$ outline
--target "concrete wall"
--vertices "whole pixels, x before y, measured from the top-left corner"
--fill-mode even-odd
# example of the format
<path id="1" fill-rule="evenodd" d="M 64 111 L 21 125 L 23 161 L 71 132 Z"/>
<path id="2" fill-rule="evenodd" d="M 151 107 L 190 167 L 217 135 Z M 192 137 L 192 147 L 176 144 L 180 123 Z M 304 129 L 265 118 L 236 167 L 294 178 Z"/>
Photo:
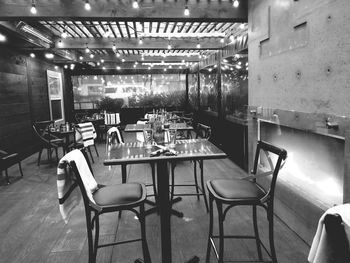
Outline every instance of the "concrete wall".
<path id="1" fill-rule="evenodd" d="M 249 105 L 254 106 L 313 113 L 313 112 L 336 115 L 350 116 L 350 0 L 249 0 Z"/>

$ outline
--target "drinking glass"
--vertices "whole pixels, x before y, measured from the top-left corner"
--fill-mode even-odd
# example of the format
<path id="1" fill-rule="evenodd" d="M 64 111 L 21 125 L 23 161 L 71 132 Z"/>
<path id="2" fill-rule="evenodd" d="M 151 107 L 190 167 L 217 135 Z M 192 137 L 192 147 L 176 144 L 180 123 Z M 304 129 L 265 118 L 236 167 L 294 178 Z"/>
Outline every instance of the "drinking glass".
<path id="1" fill-rule="evenodd" d="M 145 129 L 143 130 L 144 138 L 144 143 L 146 148 L 151 148 L 153 144 L 153 130 L 151 129 Z"/>
<path id="2" fill-rule="evenodd" d="M 176 143 L 176 139 L 177 131 L 176 129 L 169 129 L 169 146 L 170 148 L 174 148 Z"/>

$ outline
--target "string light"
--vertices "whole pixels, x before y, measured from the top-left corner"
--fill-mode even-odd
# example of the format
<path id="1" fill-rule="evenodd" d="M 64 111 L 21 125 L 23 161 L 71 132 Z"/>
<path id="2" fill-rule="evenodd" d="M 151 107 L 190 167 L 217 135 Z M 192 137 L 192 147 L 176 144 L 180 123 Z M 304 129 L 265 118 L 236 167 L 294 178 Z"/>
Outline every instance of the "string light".
<path id="1" fill-rule="evenodd" d="M 34 53 L 30 53 L 30 57 L 33 58 L 35 58 L 36 57 Z"/>
<path id="2" fill-rule="evenodd" d="M 173 49 L 172 48 L 171 43 L 169 41 L 167 48 L 169 50 Z"/>
<path id="3" fill-rule="evenodd" d="M 124 57 L 122 60 L 123 64 L 125 61 Z"/>
<path id="4" fill-rule="evenodd" d="M 134 9 L 138 9 L 139 7 L 139 5 L 137 1 L 138 0 L 134 0 L 132 5 Z"/>
<path id="5" fill-rule="evenodd" d="M 116 57 L 118 57 L 119 59 L 120 55 L 119 53 L 118 53 L 116 53 Z"/>
<path id="6" fill-rule="evenodd" d="M 91 6 L 89 2 L 89 0 L 86 0 L 85 3 L 84 8 L 85 6 L 85 10 L 90 11 L 91 10 Z"/>
<path id="7" fill-rule="evenodd" d="M 239 5 L 239 1 L 238 0 L 234 0 L 233 5 L 233 7 L 237 8 Z"/>
<path id="8" fill-rule="evenodd" d="M 122 68 L 119 66 L 117 66 L 116 69 L 119 70 Z"/>
<path id="9" fill-rule="evenodd" d="M 224 43 L 224 38 L 221 38 L 220 41 L 220 43 Z"/>
<path id="10" fill-rule="evenodd" d="M 140 38 L 138 43 L 141 45 L 143 44 L 143 42 L 142 38 Z"/>
<path id="11" fill-rule="evenodd" d="M 86 43 L 85 53 L 90 53 L 90 49 L 88 47 Z"/>
<path id="12" fill-rule="evenodd" d="M 94 54 L 91 53 L 90 56 L 91 60 L 92 59 L 94 58 Z"/>
<path id="13" fill-rule="evenodd" d="M 185 16 L 189 16 L 190 14 L 190 12 L 188 6 L 186 5 L 184 10 L 184 14 Z"/>
<path id="14" fill-rule="evenodd" d="M 64 29 L 61 35 L 62 38 L 67 38 L 68 35 L 65 29 Z"/>
<path id="15" fill-rule="evenodd" d="M 116 47 L 115 43 L 113 43 L 112 50 L 115 51 L 116 49 Z"/>
<path id="16" fill-rule="evenodd" d="M 244 29 L 245 25 L 243 22 L 242 24 L 240 24 L 239 28 L 242 29 Z"/>
<path id="17" fill-rule="evenodd" d="M 63 47 L 63 44 L 61 39 L 60 39 L 57 45 L 58 45 L 59 48 Z"/>
<path id="18" fill-rule="evenodd" d="M 79 59 L 82 60 L 83 60 L 83 56 L 80 56 Z"/>
<path id="19" fill-rule="evenodd" d="M 37 15 L 37 12 L 36 5 L 34 0 L 32 0 L 32 4 L 31 7 L 30 12 L 35 15 L 36 13 Z"/>
<path id="20" fill-rule="evenodd" d="M 5 42 L 6 40 L 6 39 L 5 35 L 1 34 L 0 35 L 0 42 Z"/>
<path id="21" fill-rule="evenodd" d="M 201 47 L 200 43 L 198 42 L 196 46 L 197 49 L 200 49 Z"/>

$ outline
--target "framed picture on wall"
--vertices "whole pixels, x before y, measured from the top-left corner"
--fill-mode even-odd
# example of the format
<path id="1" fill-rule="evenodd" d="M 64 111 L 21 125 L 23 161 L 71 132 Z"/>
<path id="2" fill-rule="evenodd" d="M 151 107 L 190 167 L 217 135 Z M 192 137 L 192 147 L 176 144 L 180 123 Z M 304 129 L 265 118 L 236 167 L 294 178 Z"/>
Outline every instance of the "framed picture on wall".
<path id="1" fill-rule="evenodd" d="M 62 80 L 62 74 L 59 72 L 48 70 L 47 71 L 47 76 L 48 90 L 49 100 L 50 114 L 51 120 L 53 120 L 57 122 L 63 121 L 64 123 L 64 105 L 63 101 Z"/>

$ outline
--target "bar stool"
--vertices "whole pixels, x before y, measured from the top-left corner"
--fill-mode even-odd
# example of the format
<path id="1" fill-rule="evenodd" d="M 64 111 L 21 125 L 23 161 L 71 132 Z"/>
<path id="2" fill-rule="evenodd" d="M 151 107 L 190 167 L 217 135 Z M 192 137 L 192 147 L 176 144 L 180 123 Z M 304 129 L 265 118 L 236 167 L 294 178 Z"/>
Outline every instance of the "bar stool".
<path id="1" fill-rule="evenodd" d="M 224 238 L 234 238 L 255 239 L 257 247 L 259 261 L 263 261 L 261 247 L 262 246 L 274 263 L 277 262 L 276 254 L 274 245 L 273 226 L 273 207 L 275 186 L 279 171 L 283 166 L 288 153 L 283 149 L 263 141 L 258 141 L 256 151 L 252 175 L 237 179 L 215 179 L 207 182 L 207 186 L 209 193 L 209 203 L 210 217 L 209 232 L 207 248 L 206 262 L 209 262 L 211 248 L 213 248 L 219 263 L 223 263 L 224 242 Z M 237 206 L 248 206 L 253 207 L 253 214 L 254 236 L 224 235 L 224 223 L 225 217 L 230 208 Z M 269 234 L 270 254 L 259 237 L 257 221 L 257 206 L 261 206 L 266 210 L 269 227 Z M 218 212 L 219 235 L 213 235 L 213 204 L 214 200 L 216 204 Z M 268 190 L 257 183 L 255 179 L 272 175 Z M 219 238 L 219 249 L 217 250 L 214 242 L 214 238 Z M 275 156 L 270 156 L 271 153 Z"/>

